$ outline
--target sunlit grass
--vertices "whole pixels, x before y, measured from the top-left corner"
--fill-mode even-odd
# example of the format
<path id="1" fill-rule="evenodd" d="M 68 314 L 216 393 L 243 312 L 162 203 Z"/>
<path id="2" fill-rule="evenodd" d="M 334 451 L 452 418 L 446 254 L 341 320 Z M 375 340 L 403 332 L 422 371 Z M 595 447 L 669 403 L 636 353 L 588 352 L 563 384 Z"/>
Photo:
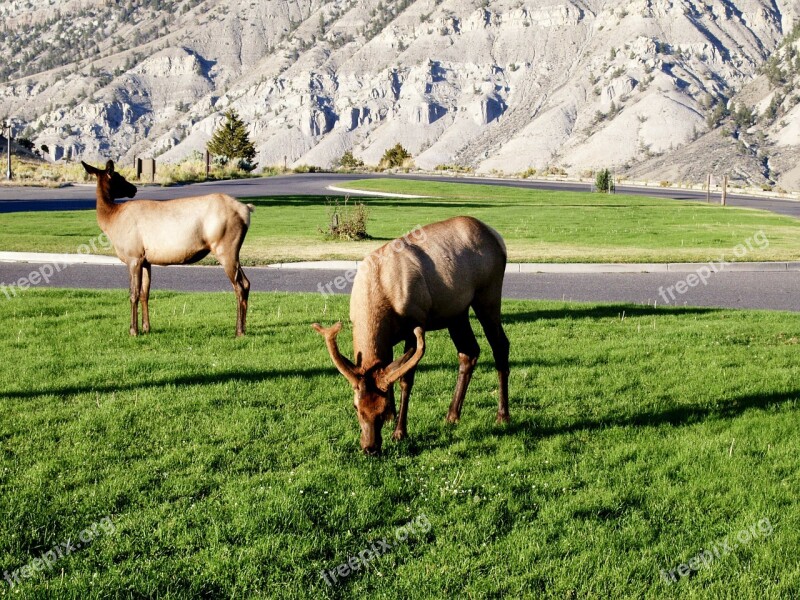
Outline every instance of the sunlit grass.
<path id="1" fill-rule="evenodd" d="M 800 593 L 798 431 L 800 314 L 544 302 L 505 302 L 504 319 L 512 350 L 510 426 L 495 426 L 496 378 L 484 337 L 479 334 L 483 354 L 465 402 L 461 423 L 454 427 L 443 422 L 458 370 L 455 351 L 445 332 L 431 332 L 411 402 L 407 442 L 386 441 L 384 457 L 369 460 L 358 452 L 358 428 L 348 384 L 335 370 L 311 322 L 347 321 L 347 297 L 253 293 L 247 337 L 233 338 L 233 295 L 155 292 L 151 301 L 153 334 L 136 338 L 127 336 L 127 293 L 35 290 L 0 304 L 0 348 L 7 367 L 0 371 L 0 507 L 5 521 L 0 533 L 0 568 L 12 571 L 108 515 L 117 528 L 13 590 L 0 581 L 0 594 L 24 598 L 201 597 L 323 598 L 538 597 L 789 598 Z M 710 544 L 749 527 L 767 517 L 775 530 L 675 584 L 667 585 L 658 572 L 676 567 Z M 422 514 L 432 526 L 331 588 L 320 576 Z M 351 355 L 347 328 L 341 335 L 342 352 Z"/>
<path id="2" fill-rule="evenodd" d="M 472 215 L 495 227 L 506 239 L 510 261 L 535 262 L 675 262 L 719 260 L 723 255 L 730 257 L 735 247 L 750 240 L 752 248 L 739 260 L 800 260 L 800 221 L 764 211 L 705 205 L 701 203 L 628 196 L 612 196 L 573 192 L 554 192 L 489 186 L 398 180 L 372 180 L 348 184 L 369 189 L 436 196 L 422 199 L 364 198 L 369 211 L 368 232 L 374 239 L 360 242 L 340 242 L 325 240 L 330 210 L 325 197 L 297 196 L 246 199 L 257 206 L 242 252 L 244 264 L 265 264 L 288 261 L 334 259 L 360 259 L 382 244 L 421 225 L 458 215 Z M 99 233 L 93 211 L 0 214 L 0 250 L 72 252 Z M 753 239 L 762 231 L 769 245 L 752 244 Z"/>

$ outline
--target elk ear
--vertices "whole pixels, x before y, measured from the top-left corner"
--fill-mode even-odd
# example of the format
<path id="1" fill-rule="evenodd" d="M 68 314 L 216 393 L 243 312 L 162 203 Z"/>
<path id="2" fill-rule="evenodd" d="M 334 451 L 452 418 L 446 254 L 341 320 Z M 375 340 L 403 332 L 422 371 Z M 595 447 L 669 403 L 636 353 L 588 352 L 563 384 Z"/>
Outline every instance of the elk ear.
<path id="1" fill-rule="evenodd" d="M 81 162 L 81 163 L 87 173 L 93 175 L 98 175 L 102 173 L 103 172 L 90 165 L 82 161 Z"/>
<path id="2" fill-rule="evenodd" d="M 414 331 L 417 341 L 416 348 L 408 351 L 400 358 L 390 364 L 379 372 L 376 377 L 376 385 L 382 390 L 387 391 L 390 386 L 413 368 L 415 368 L 423 356 L 425 351 L 424 331 L 418 326 Z"/>
<path id="3" fill-rule="evenodd" d="M 106 172 L 110 175 L 114 173 L 114 168 L 115 170 L 114 164 L 112 160 L 108 160 L 106 164 Z"/>

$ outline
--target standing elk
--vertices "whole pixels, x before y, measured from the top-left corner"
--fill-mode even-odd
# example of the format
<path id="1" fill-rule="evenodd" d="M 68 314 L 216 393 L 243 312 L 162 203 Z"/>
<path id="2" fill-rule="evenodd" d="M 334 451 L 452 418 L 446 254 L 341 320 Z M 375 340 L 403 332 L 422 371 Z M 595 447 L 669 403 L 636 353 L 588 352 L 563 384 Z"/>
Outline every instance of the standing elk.
<path id="1" fill-rule="evenodd" d="M 355 364 L 340 353 L 335 339 L 343 326 L 340 322 L 327 329 L 313 323 L 314 329 L 323 336 L 334 365 L 354 389 L 354 403 L 361 429 L 360 445 L 365 453 L 373 455 L 380 452 L 382 444 L 381 430 L 384 422 L 396 419 L 393 440 L 406 438 L 408 405 L 417 366 L 425 351 L 424 332 L 447 328 L 458 352 L 459 368 L 456 386 L 446 419 L 453 424 L 460 419 L 462 405 L 480 351 L 469 320 L 469 307 L 473 308 L 491 346 L 499 379 L 498 422 L 508 422 L 509 343 L 501 323 L 501 293 L 507 257 L 505 244 L 499 234 L 487 225 L 471 217 L 456 217 L 425 226 L 374 251 L 360 265 L 354 281 L 350 304 Z M 395 410 L 393 383 L 400 380 L 401 400 L 399 414 Z M 393 345 L 405 342 L 405 354 L 393 362 Z"/>
<path id="2" fill-rule="evenodd" d="M 148 303 L 151 279 L 151 265 L 170 265 L 193 264 L 212 252 L 224 269 L 232 284 L 237 298 L 237 313 L 236 336 L 244 335 L 250 284 L 240 265 L 239 253 L 250 223 L 250 214 L 254 209 L 253 205 L 245 205 L 229 195 L 217 194 L 182 198 L 168 201 L 139 200 L 133 202 L 115 203 L 115 199 L 135 197 L 137 188 L 114 170 L 114 162 L 108 161 L 104 171 L 82 162 L 86 172 L 97 177 L 96 200 L 97 221 L 101 229 L 109 238 L 117 255 L 128 267 L 130 277 L 131 335 L 138 335 L 138 303 L 142 303 L 142 329 L 147 334 L 150 330 Z"/>

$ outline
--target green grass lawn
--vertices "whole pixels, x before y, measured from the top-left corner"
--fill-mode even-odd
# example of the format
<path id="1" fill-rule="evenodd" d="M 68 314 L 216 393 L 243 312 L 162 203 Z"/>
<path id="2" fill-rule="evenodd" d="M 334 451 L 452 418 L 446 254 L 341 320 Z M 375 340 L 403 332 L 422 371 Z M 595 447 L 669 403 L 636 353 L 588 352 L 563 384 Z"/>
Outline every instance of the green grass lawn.
<path id="1" fill-rule="evenodd" d="M 739 260 L 800 260 L 800 220 L 762 211 L 705 205 L 701 203 L 630 196 L 529 190 L 493 186 L 381 179 L 346 183 L 368 190 L 430 195 L 436 198 L 416 199 L 373 198 L 364 199 L 371 213 L 367 231 L 375 239 L 361 242 L 326 241 L 320 231 L 326 227 L 329 209 L 324 197 L 302 196 L 247 199 L 258 206 L 242 251 L 244 264 L 265 264 L 274 262 L 339 258 L 359 259 L 378 246 L 418 226 L 457 215 L 472 215 L 494 226 L 507 240 L 510 260 L 530 262 L 673 262 L 717 260 L 732 255 L 733 249 L 763 230 L 769 242 L 768 247 L 749 252 Z M 94 211 L 0 214 L 0 250 L 59 252 L 73 252 L 99 234 Z"/>
<path id="2" fill-rule="evenodd" d="M 496 378 L 483 335 L 478 335 L 484 351 L 457 427 L 443 422 L 457 373 L 456 354 L 445 332 L 431 332 L 410 406 L 409 441 L 385 441 L 381 459 L 361 456 L 351 390 L 333 366 L 310 322 L 346 320 L 348 298 L 254 293 L 246 338 L 234 339 L 234 295 L 155 292 L 151 302 L 153 334 L 130 339 L 126 292 L 35 290 L 0 305 L 4 367 L 0 373 L 0 489 L 0 568 L 10 573 L 107 517 L 114 527 L 14 589 L 0 581 L 0 595 L 30 598 L 195 597 L 334 598 L 617 598 L 788 598 L 800 595 L 800 476 L 798 469 L 800 422 L 800 314 L 770 312 L 507 301 L 503 311 L 512 349 L 509 426 L 495 426 Z M 659 575 L 766 519 L 772 529 L 671 585 Z M 319 571 L 333 569 L 385 537 L 392 549 L 332 587 L 324 582 Z M 431 524 L 396 542 L 395 532 L 410 521 Z M 343 352 L 350 354 L 348 329 L 341 335 Z"/>

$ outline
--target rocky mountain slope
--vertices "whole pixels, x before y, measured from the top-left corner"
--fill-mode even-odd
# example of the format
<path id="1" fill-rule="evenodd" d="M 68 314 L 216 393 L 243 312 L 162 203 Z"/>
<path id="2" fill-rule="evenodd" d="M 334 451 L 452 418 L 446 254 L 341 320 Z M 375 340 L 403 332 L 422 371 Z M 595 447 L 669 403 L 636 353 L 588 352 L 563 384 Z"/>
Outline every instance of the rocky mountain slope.
<path id="1" fill-rule="evenodd" d="M 502 0 L 494 2 L 462 0 L 337 0 L 253 0 L 234 4 L 217 0 L 47 0 L 1 1 L 0 116 L 7 115 L 39 145 L 47 144 L 54 160 L 69 157 L 131 159 L 135 156 L 155 156 L 174 162 L 203 149 L 224 110 L 233 106 L 250 126 L 259 164 L 332 164 L 348 149 L 369 164 L 376 164 L 386 148 L 400 142 L 422 168 L 455 163 L 484 172 L 516 172 L 557 166 L 575 174 L 602 166 L 648 179 L 703 180 L 706 172 L 728 170 L 734 180 L 800 187 L 794 164 L 800 145 L 800 109 L 794 110 L 792 41 L 785 42 L 800 11 L 800 0 Z M 754 109 L 750 123 L 736 116 L 740 104 Z M 784 72 L 783 80 L 766 72 L 773 62 Z M 781 97 L 771 121 L 763 115 L 767 109 Z"/>

